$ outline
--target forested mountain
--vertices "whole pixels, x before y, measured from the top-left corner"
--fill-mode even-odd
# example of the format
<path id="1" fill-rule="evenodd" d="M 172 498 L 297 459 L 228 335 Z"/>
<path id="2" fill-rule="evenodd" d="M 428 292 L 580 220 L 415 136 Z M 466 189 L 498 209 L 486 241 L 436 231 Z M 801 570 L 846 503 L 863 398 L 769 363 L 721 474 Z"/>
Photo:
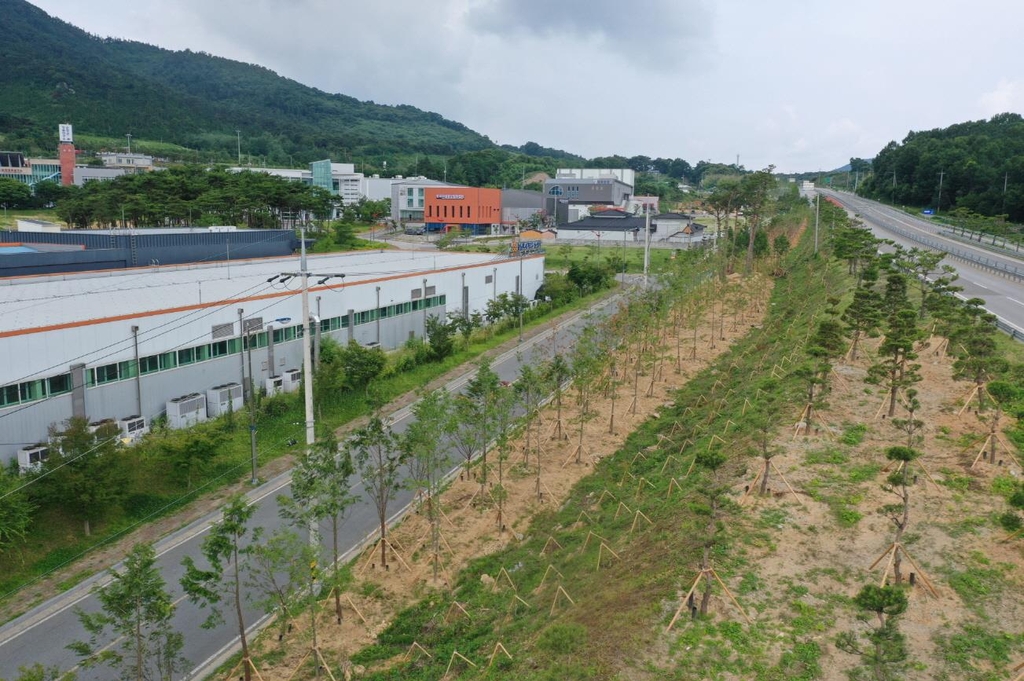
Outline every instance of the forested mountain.
<path id="1" fill-rule="evenodd" d="M 331 157 L 342 161 L 358 154 L 390 153 L 448 155 L 493 147 L 492 141 L 461 124 L 410 106 L 385 106 L 311 88 L 261 67 L 190 51 L 175 52 L 132 41 L 98 38 L 49 15 L 24 0 L 0 0 L 0 145 L 12 149 L 53 152 L 57 123 L 72 122 L 77 132 L 119 138 L 130 132 L 136 137 L 175 143 L 195 149 L 221 152 L 229 159 L 236 151 L 236 128 L 244 131 L 246 152 L 278 162 L 294 153 L 295 160 Z"/>
<path id="2" fill-rule="evenodd" d="M 1024 119 L 1016 113 L 1003 113 L 988 120 L 965 122 L 941 129 L 909 133 L 901 143 L 892 142 L 879 152 L 873 163 L 874 174 L 860 186 L 860 194 L 874 198 L 914 206 L 937 208 L 944 212 L 959 208 L 986 216 L 1007 215 L 1011 221 L 1024 221 Z M 938 195 L 941 174 L 941 201 Z"/>

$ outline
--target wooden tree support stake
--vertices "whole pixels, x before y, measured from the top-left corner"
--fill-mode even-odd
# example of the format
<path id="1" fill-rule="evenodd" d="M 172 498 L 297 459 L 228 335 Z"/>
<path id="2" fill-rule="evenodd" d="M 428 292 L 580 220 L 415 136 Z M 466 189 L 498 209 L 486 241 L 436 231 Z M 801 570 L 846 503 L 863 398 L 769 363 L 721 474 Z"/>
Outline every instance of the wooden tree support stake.
<path id="1" fill-rule="evenodd" d="M 252 671 L 260 681 L 264 680 L 251 657 L 244 657 L 232 668 L 225 678 L 225 681 L 231 681 L 235 672 L 243 665 L 248 665 Z M 309 651 L 301 660 L 304 661 L 305 657 L 309 655 Z"/>
<path id="2" fill-rule="evenodd" d="M 676 478 L 672 477 L 669 484 L 666 496 L 666 499 L 670 498 L 672 493 L 673 489 L 677 489 L 682 491 L 682 489 Z"/>
<path id="3" fill-rule="evenodd" d="M 607 551 L 608 552 L 617 559 L 620 559 L 619 555 L 613 550 L 604 542 L 602 541 L 599 546 L 598 556 L 597 561 L 597 566 L 596 568 L 599 572 L 601 565 L 602 561 L 604 552 Z"/>
<path id="4" fill-rule="evenodd" d="M 709 576 L 713 576 L 723 589 L 740 612 L 748 624 L 753 624 L 732 593 L 721 579 L 713 568 L 709 567 L 699 571 L 666 629 L 666 633 L 671 630 L 679 618 L 684 609 L 687 608 L 690 597 L 694 592 L 702 578 Z"/>
<path id="5" fill-rule="evenodd" d="M 987 391 L 983 385 L 975 385 L 965 398 L 964 403 L 960 410 L 956 413 L 959 418 L 970 406 L 975 396 L 978 396 L 980 402 L 983 393 L 987 393 Z"/>
<path id="6" fill-rule="evenodd" d="M 549 536 L 542 549 L 539 555 L 543 555 L 549 552 L 549 548 L 552 551 L 563 548 L 552 536 Z"/>
<path id="7" fill-rule="evenodd" d="M 528 608 L 532 608 L 533 607 L 516 593 L 513 593 L 513 596 L 509 603 L 509 606 L 505 609 L 513 615 L 517 608 L 517 602 L 522 604 Z"/>
<path id="8" fill-rule="evenodd" d="M 919 567 L 913 559 L 911 555 L 901 543 L 893 542 L 871 565 L 868 570 L 874 570 L 879 563 L 884 559 L 888 557 L 886 564 L 881 576 L 880 586 L 884 586 L 887 580 L 889 569 L 894 562 L 897 552 L 901 552 L 916 570 L 922 581 L 934 597 L 938 598 L 938 593 L 931 581 L 927 576 Z"/>
<path id="9" fill-rule="evenodd" d="M 453 612 L 458 611 L 462 613 L 466 618 L 471 620 L 472 618 L 468 612 L 462 604 L 461 604 L 456 600 L 452 602 L 449 608 L 446 612 L 444 619 L 445 623 L 448 623 L 451 616 Z"/>
<path id="10" fill-rule="evenodd" d="M 499 581 L 503 575 L 504 577 L 510 587 L 512 588 L 513 592 L 517 592 L 517 588 L 506 569 L 503 566 L 499 571 L 498 575 L 496 576 L 492 591 L 495 592 L 498 590 Z"/>
<path id="11" fill-rule="evenodd" d="M 557 588 L 552 602 L 552 606 L 549 615 L 549 617 L 553 616 L 559 600 L 559 596 L 563 596 L 570 604 L 575 605 L 574 601 L 561 585 L 559 584 Z"/>
<path id="12" fill-rule="evenodd" d="M 708 442 L 707 452 L 710 452 L 713 445 L 716 440 L 723 445 L 729 444 L 722 438 L 716 434 L 712 434 Z"/>
<path id="13" fill-rule="evenodd" d="M 497 642 L 491 656 L 487 667 L 490 668 L 493 664 L 497 655 L 500 652 L 506 656 L 509 660 L 513 659 L 507 650 L 501 642 Z"/>
<path id="14" fill-rule="evenodd" d="M 585 539 L 581 552 L 586 550 L 588 546 L 589 542 L 592 537 L 602 542 L 607 541 L 605 538 L 591 531 L 590 531 Z"/>
<path id="15" fill-rule="evenodd" d="M 585 511 L 581 510 L 580 514 L 574 524 L 582 524 L 584 516 L 590 523 L 593 523 L 593 518 Z"/>
<path id="16" fill-rule="evenodd" d="M 543 587 L 549 574 L 553 571 L 560 579 L 564 579 L 564 577 L 557 568 L 554 568 L 552 564 L 549 564 L 544 574 L 540 583 L 537 588 L 538 590 Z"/>
<path id="17" fill-rule="evenodd" d="M 631 509 L 626 505 L 620 501 L 615 514 L 613 518 L 617 520 L 622 509 L 625 509 L 627 513 L 632 513 L 632 509 Z"/>
<path id="18" fill-rule="evenodd" d="M 1000 433 L 989 433 L 984 442 L 977 455 L 969 468 L 973 469 L 982 458 L 992 441 L 993 436 L 998 444 L 1002 444 L 1005 455 L 1016 463 L 1018 467 L 1021 467 L 1021 463 L 1013 454 L 1009 445 Z"/>
<path id="19" fill-rule="evenodd" d="M 474 668 L 477 668 L 477 665 L 456 650 L 454 650 L 447 667 L 443 679 L 447 679 L 454 663 L 455 663 L 457 657 Z"/>
<path id="20" fill-rule="evenodd" d="M 644 484 L 645 484 L 652 489 L 656 489 L 656 486 L 645 478 L 646 477 L 641 477 L 638 482 L 636 491 L 633 497 L 639 497 L 640 493 L 643 488 Z"/>
<path id="21" fill-rule="evenodd" d="M 291 681 L 299 671 L 309 656 L 315 653 L 314 663 L 323 667 L 331 681 L 337 681 L 330 669 L 330 667 L 324 658 L 319 648 L 311 648 L 311 649 L 305 653 L 289 677 L 287 681 Z M 262 680 L 262 678 L 257 671 L 257 676 Z"/>
<path id="22" fill-rule="evenodd" d="M 426 656 L 429 659 L 433 659 L 433 656 L 422 646 L 417 642 L 413 641 L 408 650 L 405 656 L 405 661 L 411 661 L 413 658 L 413 653 L 418 651 L 417 655 L 421 654 Z"/>
<path id="23" fill-rule="evenodd" d="M 641 459 L 646 460 L 647 456 L 642 452 L 644 451 L 638 451 L 631 461 L 631 465 L 636 463 L 637 459 Z"/>
<path id="24" fill-rule="evenodd" d="M 618 499 L 606 488 L 605 488 L 599 496 L 597 502 L 598 506 L 602 504 L 606 496 L 610 497 L 614 501 Z"/>
<path id="25" fill-rule="evenodd" d="M 382 540 L 378 538 L 370 547 L 366 554 L 367 557 L 359 571 L 360 574 L 365 571 L 367 565 L 371 563 L 375 558 L 376 553 L 379 549 L 382 541 L 387 549 L 384 550 L 390 550 L 398 560 L 407 570 L 411 571 L 410 567 L 392 541 L 386 538 Z"/>
<path id="26" fill-rule="evenodd" d="M 661 469 L 661 474 L 664 474 L 665 470 L 670 462 L 674 460 L 678 463 L 681 463 L 680 459 L 674 455 L 669 454 L 666 458 Z"/>
<path id="27" fill-rule="evenodd" d="M 633 522 L 630 530 L 630 534 L 632 534 L 636 528 L 638 522 L 641 518 L 646 521 L 649 525 L 653 525 L 653 523 L 648 516 L 638 509 L 635 513 Z"/>
<path id="28" fill-rule="evenodd" d="M 626 481 L 627 477 L 631 479 L 636 479 L 634 475 L 627 470 L 625 470 L 623 475 L 618 484 L 619 487 L 623 487 Z"/>

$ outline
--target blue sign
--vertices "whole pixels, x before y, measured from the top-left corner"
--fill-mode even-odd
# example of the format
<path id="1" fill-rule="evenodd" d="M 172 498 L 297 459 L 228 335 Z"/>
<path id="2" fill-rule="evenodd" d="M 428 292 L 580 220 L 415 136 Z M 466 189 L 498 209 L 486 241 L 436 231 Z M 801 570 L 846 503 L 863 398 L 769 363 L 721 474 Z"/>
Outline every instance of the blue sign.
<path id="1" fill-rule="evenodd" d="M 527 241 L 513 241 L 510 252 L 515 255 L 522 255 L 538 253 L 542 250 L 542 240 L 531 240 Z"/>
<path id="2" fill-rule="evenodd" d="M 922 209 L 922 214 L 927 215 L 933 215 L 935 210 L 931 209 L 924 209 L 923 211 Z"/>

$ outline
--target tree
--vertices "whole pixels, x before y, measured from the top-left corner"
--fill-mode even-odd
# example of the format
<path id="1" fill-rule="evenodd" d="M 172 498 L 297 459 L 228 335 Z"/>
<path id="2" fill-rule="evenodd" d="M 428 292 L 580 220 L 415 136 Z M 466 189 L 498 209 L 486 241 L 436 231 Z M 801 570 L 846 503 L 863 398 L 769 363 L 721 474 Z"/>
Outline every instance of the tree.
<path id="1" fill-rule="evenodd" d="M 918 370 L 920 365 L 909 363 L 918 356 L 914 351 L 914 345 L 923 335 L 917 327 L 917 315 L 912 308 L 904 308 L 891 316 L 885 339 L 879 348 L 879 361 L 868 368 L 868 374 L 871 379 L 879 381 L 889 393 L 888 417 L 894 417 L 899 391 L 921 380 Z"/>
<path id="2" fill-rule="evenodd" d="M 554 398 L 556 409 L 556 424 L 551 438 L 563 440 L 568 438 L 563 425 L 562 413 L 564 388 L 566 383 L 572 376 L 572 369 L 561 353 L 556 353 L 544 368 L 543 373 L 544 379 L 552 385 L 554 392 Z"/>
<path id="3" fill-rule="evenodd" d="M 337 440 L 332 432 L 318 439 L 292 470 L 291 498 L 278 497 L 282 515 L 307 528 L 327 518 L 331 523 L 332 568 L 335 585 L 335 608 L 337 622 L 341 623 L 342 615 L 339 584 L 340 558 L 339 531 L 341 523 L 348 509 L 356 500 L 350 491 L 349 481 L 354 472 L 354 467 L 349 449 L 339 448 Z"/>
<path id="4" fill-rule="evenodd" d="M 292 610 L 297 605 L 306 583 L 311 564 L 315 564 L 318 557 L 316 548 L 289 529 L 279 528 L 264 539 L 261 527 L 253 531 L 252 541 L 244 551 L 247 567 L 245 577 L 245 583 L 251 593 L 255 594 L 254 604 L 266 613 L 276 615 L 279 627 L 279 640 L 283 639 L 293 617 Z M 316 601 L 315 594 L 310 600 Z"/>
<path id="5" fill-rule="evenodd" d="M 766 169 L 744 176 L 741 182 L 741 191 L 747 220 L 748 234 L 748 239 L 745 266 L 745 270 L 749 275 L 753 270 L 753 262 L 758 232 L 768 224 L 770 216 L 771 192 L 775 185 L 774 170 L 774 165 L 769 165 Z"/>
<path id="6" fill-rule="evenodd" d="M 872 334 L 877 330 L 882 321 L 879 296 L 873 289 L 859 285 L 855 290 L 853 300 L 841 316 L 841 321 L 845 323 L 847 330 L 852 335 L 852 343 L 850 351 L 851 359 L 856 359 L 859 340 L 863 336 Z"/>
<path id="7" fill-rule="evenodd" d="M 488 464 L 487 460 L 488 446 L 496 434 L 495 409 L 499 391 L 501 387 L 499 376 L 491 369 L 489 361 L 485 359 L 480 364 L 476 372 L 466 385 L 464 392 L 456 400 L 456 407 L 453 411 L 459 421 L 454 434 L 468 466 L 475 454 L 479 453 L 478 465 L 480 472 L 479 480 L 482 492 L 487 485 Z"/>
<path id="8" fill-rule="evenodd" d="M 27 208 L 31 206 L 32 200 L 32 192 L 29 186 L 17 180 L 9 178 L 0 178 L 0 204 L 8 209 Z"/>
<path id="9" fill-rule="evenodd" d="M 7 469 L 0 466 L 0 555 L 4 554 L 10 546 L 23 538 L 31 524 L 35 507 L 29 499 L 24 489 L 24 481 Z"/>
<path id="10" fill-rule="evenodd" d="M 155 679 L 170 681 L 176 673 L 186 671 L 186 660 L 182 657 L 183 637 L 171 627 L 171 620 L 176 608 L 156 565 L 156 555 L 151 543 L 135 544 L 125 559 L 123 571 L 110 570 L 111 583 L 93 590 L 100 603 L 101 611 L 90 614 L 76 607 L 76 616 L 90 636 L 89 642 L 76 641 L 66 647 L 82 657 L 82 665 L 87 668 L 99 665 L 107 665 L 114 669 L 123 681 L 145 681 Z M 102 645 L 101 641 L 109 628 L 117 638 L 112 646 Z"/>
<path id="11" fill-rule="evenodd" d="M 894 548 L 893 566 L 896 584 L 902 584 L 901 559 L 901 541 L 909 526 L 910 520 L 909 494 L 910 474 L 910 463 L 920 457 L 920 453 L 911 447 L 896 446 L 886 449 L 886 458 L 892 462 L 899 462 L 899 466 L 889 477 L 887 481 L 888 489 L 899 497 L 901 503 L 883 506 L 882 512 L 890 517 L 896 528 L 896 534 L 893 542 Z"/>
<path id="12" fill-rule="evenodd" d="M 203 424 L 184 430 L 164 430 L 155 442 L 155 447 L 160 456 L 172 467 L 172 475 L 180 483 L 185 485 L 187 490 L 191 490 L 194 484 L 205 472 L 225 441 L 227 437 L 216 424 Z"/>
<path id="13" fill-rule="evenodd" d="M 453 424 L 450 414 L 452 409 L 452 400 L 447 391 L 441 389 L 423 393 L 412 408 L 414 419 L 399 440 L 405 458 L 409 461 L 410 477 L 425 495 L 427 517 L 431 531 L 431 549 L 434 578 L 437 579 L 441 552 L 440 520 L 441 512 L 437 495 L 450 462 L 445 442 L 451 431 Z"/>
<path id="14" fill-rule="evenodd" d="M 898 616 L 906 611 L 908 603 L 907 595 L 901 587 L 867 585 L 854 598 L 854 603 L 866 613 L 876 614 L 880 625 L 863 635 L 870 647 L 865 648 L 860 645 L 859 638 L 854 632 L 844 632 L 837 637 L 836 645 L 840 650 L 861 657 L 867 664 L 875 681 L 884 681 L 901 678 L 903 666 L 908 656 L 904 637 L 897 627 Z"/>
<path id="15" fill-rule="evenodd" d="M 535 368 L 527 362 L 521 362 L 518 380 L 514 384 L 515 394 L 523 411 L 525 437 L 524 448 L 524 463 L 529 466 L 529 457 L 531 450 L 535 445 L 537 464 L 536 493 L 541 500 L 541 479 L 540 436 L 534 434 L 534 424 L 538 421 L 541 404 L 549 385 L 545 379 L 543 372 Z"/>
<path id="16" fill-rule="evenodd" d="M 957 357 L 953 366 L 955 377 L 972 380 L 979 389 L 986 383 L 995 377 L 1007 371 L 1009 365 L 999 351 L 994 338 L 996 331 L 995 323 L 996 317 L 983 308 L 984 300 L 977 298 L 972 298 L 963 303 L 950 338 L 950 343 Z M 981 400 L 983 408 L 985 402 Z"/>
<path id="17" fill-rule="evenodd" d="M 91 432 L 86 418 L 74 417 L 65 422 L 63 429 L 51 428 L 50 433 L 53 453 L 44 464 L 39 484 L 41 497 L 55 507 L 63 508 L 82 521 L 85 535 L 90 536 L 92 523 L 102 520 L 110 512 L 119 507 L 126 493 L 128 481 L 128 464 L 122 460 L 123 451 L 119 447 L 120 429 L 111 421 Z"/>
<path id="18" fill-rule="evenodd" d="M 340 362 L 346 387 L 353 390 L 363 389 L 375 378 L 380 375 L 387 363 L 387 359 L 382 349 L 378 346 L 372 348 L 363 346 L 353 339 L 340 352 Z"/>
<path id="19" fill-rule="evenodd" d="M 435 361 L 442 361 L 453 353 L 455 349 L 453 338 L 456 326 L 447 322 L 440 315 L 431 315 L 426 318 L 425 325 L 425 333 L 431 354 L 431 358 Z"/>
<path id="20" fill-rule="evenodd" d="M 209 534 L 202 543 L 201 551 L 209 566 L 205 570 L 198 568 L 193 558 L 187 555 L 182 561 L 186 572 L 181 579 L 183 589 L 191 602 L 210 609 L 210 614 L 202 624 L 203 628 L 212 628 L 225 621 L 221 603 L 227 598 L 227 604 L 234 612 L 241 645 L 245 681 L 251 681 L 252 664 L 248 646 L 245 621 L 242 609 L 242 576 L 241 572 L 242 542 L 248 532 L 248 524 L 255 512 L 256 507 L 247 503 L 243 495 L 237 494 L 228 498 L 222 509 L 222 520 L 211 527 Z"/>
<path id="21" fill-rule="evenodd" d="M 354 431 L 345 445 L 363 481 L 366 492 L 377 513 L 382 568 L 387 571 L 387 525 L 389 505 L 403 485 L 399 476 L 400 470 L 406 459 L 405 454 L 399 447 L 396 439 L 379 411 L 374 411 L 366 425 Z"/>

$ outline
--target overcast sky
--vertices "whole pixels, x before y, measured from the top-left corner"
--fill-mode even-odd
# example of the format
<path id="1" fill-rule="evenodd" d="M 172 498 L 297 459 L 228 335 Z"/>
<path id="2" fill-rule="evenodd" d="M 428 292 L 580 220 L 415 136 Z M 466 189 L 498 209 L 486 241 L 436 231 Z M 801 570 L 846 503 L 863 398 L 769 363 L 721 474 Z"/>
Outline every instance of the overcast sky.
<path id="1" fill-rule="evenodd" d="M 890 140 L 902 140 L 907 133 L 1024 109 L 1024 61 L 1020 46 L 1024 4 L 1016 0 L 862 0 L 857 4 L 785 0 L 87 0 L 30 0 L 45 11 L 97 35 L 128 38 L 172 49 L 191 49 L 261 65 L 311 86 L 385 104 L 409 104 L 457 120 L 500 143 L 518 145 L 531 141 L 590 157 L 614 154 L 735 162 L 756 170 L 772 163 L 785 172 L 836 168 L 853 156 L 871 158 Z"/>

